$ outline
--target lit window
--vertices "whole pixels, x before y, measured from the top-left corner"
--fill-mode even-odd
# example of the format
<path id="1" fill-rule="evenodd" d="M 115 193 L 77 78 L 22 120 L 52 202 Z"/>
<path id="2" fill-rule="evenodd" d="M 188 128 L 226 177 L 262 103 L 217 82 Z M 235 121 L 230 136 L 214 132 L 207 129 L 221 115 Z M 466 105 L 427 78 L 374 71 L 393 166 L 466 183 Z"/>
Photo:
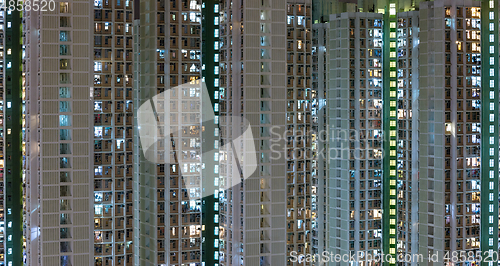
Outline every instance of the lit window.
<path id="1" fill-rule="evenodd" d="M 94 62 L 94 71 L 102 71 L 102 62 Z"/>
<path id="2" fill-rule="evenodd" d="M 99 205 L 94 205 L 94 209 L 95 215 L 102 215 L 103 211 L 103 205 L 97 204 Z"/>
<path id="3" fill-rule="evenodd" d="M 391 16 L 396 15 L 396 13 L 395 4 L 391 4 L 390 11 L 389 11 Z"/>
<path id="4" fill-rule="evenodd" d="M 69 115 L 59 115 L 59 122 L 60 126 L 71 126 L 71 116 Z"/>
<path id="5" fill-rule="evenodd" d="M 60 31 L 60 40 L 61 42 L 65 42 L 70 41 L 70 32 L 68 31 Z"/>
<path id="6" fill-rule="evenodd" d="M 190 5 L 190 9 L 198 9 L 197 4 L 198 3 L 194 0 L 191 0 Z"/>
<path id="7" fill-rule="evenodd" d="M 193 65 L 190 67 L 190 72 L 197 72 L 197 68 L 196 68 L 195 64 L 191 64 Z"/>

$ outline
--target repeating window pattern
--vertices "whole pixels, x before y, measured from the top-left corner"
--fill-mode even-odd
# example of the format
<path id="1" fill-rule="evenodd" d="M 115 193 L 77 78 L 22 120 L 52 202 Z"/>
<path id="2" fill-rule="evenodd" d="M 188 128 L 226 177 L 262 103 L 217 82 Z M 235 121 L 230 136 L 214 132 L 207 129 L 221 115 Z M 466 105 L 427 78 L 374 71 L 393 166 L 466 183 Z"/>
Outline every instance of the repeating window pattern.
<path id="1" fill-rule="evenodd" d="M 132 188 L 133 170 L 133 96 L 132 92 L 133 84 L 133 40 L 132 13 L 133 1 L 126 0 L 118 1 L 98 0 L 93 2 L 94 6 L 94 27 L 93 60 L 94 102 L 93 106 L 94 134 L 94 224 L 94 252 L 96 264 L 133 265 L 132 257 L 133 247 L 133 192 Z"/>
<path id="2" fill-rule="evenodd" d="M 156 110 L 161 135 L 169 128 L 171 136 L 165 135 L 158 151 L 158 159 L 165 160 L 169 157 L 172 164 L 157 164 L 154 176 L 156 180 L 156 198 L 154 202 L 157 206 L 155 215 L 157 220 L 148 222 L 155 224 L 156 236 L 155 256 L 148 259 L 156 264 L 178 265 L 187 264 L 201 264 L 202 258 L 202 226 L 202 178 L 203 160 L 213 158 L 202 158 L 202 135 L 203 131 L 201 111 L 202 105 L 202 86 L 196 85 L 203 81 L 202 74 L 202 0 L 175 1 L 151 1 L 157 8 L 149 14 L 156 16 L 156 28 L 152 28 L 151 36 L 155 36 L 154 57 L 156 84 L 152 85 L 156 92 L 148 97 L 159 95 Z M 187 83 L 194 84 L 191 88 Z M 182 89 L 174 88 L 181 85 Z"/>
<path id="3" fill-rule="evenodd" d="M 418 153 L 415 149 L 418 145 L 418 110 L 418 46 L 419 41 L 418 30 L 418 12 L 405 12 L 403 13 L 398 13 L 397 30 L 397 126 L 397 206 L 397 246 L 398 254 L 413 254 L 418 253 L 418 229 L 413 222 L 418 220 L 418 215 L 414 214 L 418 202 L 418 172 L 416 168 L 418 165 Z"/>
<path id="4" fill-rule="evenodd" d="M 382 133 L 382 110 L 383 106 L 382 95 L 383 80 L 382 69 L 382 16 L 364 13 L 352 13 L 352 15 L 338 17 L 331 21 L 329 40 L 330 64 L 330 88 L 327 93 L 328 100 L 329 126 L 332 130 L 329 143 L 330 162 L 329 177 L 330 187 L 334 188 L 328 195 L 330 201 L 329 214 L 341 218 L 329 225 L 330 245 L 334 245 L 339 251 L 332 251 L 342 254 L 352 251 L 361 251 L 372 255 L 381 251 L 382 229 Z M 332 158 L 332 149 L 335 151 Z M 341 195 L 347 191 L 347 195 Z M 342 232 L 348 232 L 347 236 Z"/>
<path id="5" fill-rule="evenodd" d="M 295 3 L 297 4 L 288 3 L 287 8 L 287 78 L 286 127 L 287 137 L 286 142 L 287 192 L 286 212 L 287 222 L 287 252 L 288 256 L 294 251 L 300 254 L 309 254 L 313 252 L 312 244 L 313 238 L 313 231 L 318 224 L 314 223 L 312 203 L 314 186 L 313 181 L 317 175 L 317 159 L 313 154 L 313 98 L 317 95 L 313 95 L 312 70 L 312 8 L 310 4 Z M 287 265 L 295 265 L 289 258 Z"/>

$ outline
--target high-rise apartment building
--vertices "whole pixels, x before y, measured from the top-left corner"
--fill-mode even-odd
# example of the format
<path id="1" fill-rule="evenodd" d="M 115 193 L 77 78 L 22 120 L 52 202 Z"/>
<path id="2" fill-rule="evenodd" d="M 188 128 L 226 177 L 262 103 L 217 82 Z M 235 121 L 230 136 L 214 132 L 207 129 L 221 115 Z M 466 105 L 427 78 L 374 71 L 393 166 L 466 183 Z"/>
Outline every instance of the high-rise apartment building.
<path id="1" fill-rule="evenodd" d="M 330 60 L 329 88 L 327 93 L 328 105 L 328 127 L 330 131 L 329 156 L 330 164 L 328 176 L 329 182 L 329 236 L 330 247 L 335 254 L 348 254 L 352 250 L 373 254 L 381 251 L 382 245 L 382 168 L 383 164 L 382 147 L 383 80 L 382 49 L 383 15 L 371 13 L 344 13 L 330 18 L 329 44 Z"/>
<path id="2" fill-rule="evenodd" d="M 420 252 L 440 253 L 462 251 L 475 253 L 479 251 L 497 250 L 498 198 L 498 180 L 498 145 L 493 148 L 498 139 L 498 122 L 496 107 L 498 102 L 496 73 L 498 40 L 494 33 L 498 28 L 497 5 L 486 1 L 436 1 L 421 4 L 420 17 L 421 36 L 420 49 L 420 116 L 421 123 L 420 154 Z"/>
<path id="3" fill-rule="evenodd" d="M 20 108 L 21 100 L 16 98 L 21 94 L 21 74 L 15 72 L 23 66 L 18 58 L 21 54 L 21 44 L 25 45 L 24 67 L 25 75 L 25 89 L 24 96 L 26 156 L 24 169 L 26 192 L 26 228 L 23 233 L 26 240 L 26 265 L 94 265 L 94 215 L 93 174 L 94 170 L 92 156 L 94 144 L 92 107 L 94 98 L 92 58 L 93 52 L 92 42 L 94 25 L 92 20 L 94 9 L 90 1 L 65 1 L 46 11 L 27 11 L 23 13 L 23 29 L 26 33 L 22 42 L 17 34 L 7 34 L 7 39 L 18 38 L 7 51 L 7 55 L 17 53 L 7 59 L 7 81 L 12 80 L 11 92 L 7 86 L 7 94 L 12 93 L 12 107 Z M 21 247 L 18 243 L 11 256 L 8 249 L 6 265 L 21 265 Z M 12 12 L 12 23 L 7 23 L 7 28 L 17 27 L 11 31 L 19 30 L 21 20 L 20 13 Z M 7 119 L 21 119 L 20 114 L 10 116 L 7 112 Z M 20 150 L 12 152 L 13 160 Z M 7 134 L 16 132 L 12 129 L 7 128 Z M 7 234 L 9 235 L 10 225 L 7 221 Z M 17 236 L 16 242 L 20 240 L 22 236 Z M 7 236 L 7 246 L 9 246 L 9 236 Z M 16 134 L 21 134 L 18 128 Z M 11 209 L 17 212 L 21 209 Z"/>
<path id="4" fill-rule="evenodd" d="M 329 23 L 315 25 L 315 52 L 318 56 L 314 63 L 315 75 L 314 89 L 319 91 L 326 87 L 326 116 L 328 122 L 324 123 L 321 130 L 326 132 L 327 149 L 321 153 L 328 162 L 327 179 L 317 189 L 327 200 L 328 211 L 324 211 L 328 217 L 325 228 L 329 248 L 324 249 L 332 253 L 341 255 L 363 251 L 364 255 L 395 254 L 408 252 L 409 233 L 401 230 L 412 218 L 404 210 L 411 209 L 412 203 L 404 202 L 412 199 L 405 194 L 410 192 L 412 175 L 408 174 L 413 159 L 408 153 L 410 143 L 402 137 L 407 136 L 404 129 L 412 127 L 406 122 L 400 126 L 400 131 L 396 132 L 396 117 L 408 119 L 413 116 L 406 109 L 411 108 L 411 86 L 403 79 L 408 71 L 402 69 L 396 74 L 397 60 L 403 61 L 407 39 L 412 30 L 404 29 L 406 13 L 397 15 L 395 3 L 388 1 L 361 1 L 319 1 L 314 5 L 325 7 L 314 11 L 315 22 L 330 20 Z M 346 13 L 328 16 L 328 10 L 335 10 Z M 400 216 L 401 224 L 396 225 L 396 216 Z M 399 234 L 401 241 L 396 241 L 396 230 Z M 396 202 L 400 207 L 400 212 L 396 213 Z M 403 110 L 397 114 L 397 105 Z M 320 112 L 318 121 L 324 119 Z M 326 55 L 322 55 L 322 50 L 327 50 Z M 396 143 L 397 136 L 403 139 Z M 396 195 L 397 186 L 400 194 Z M 414 221 L 417 214 L 415 208 Z"/>
<path id="5" fill-rule="evenodd" d="M 223 118 L 232 115 L 245 117 L 251 123 L 255 143 L 257 150 L 258 163 L 256 172 L 252 176 L 224 192 L 221 204 L 221 250 L 220 265 L 296 265 L 289 258 L 291 252 L 312 253 L 313 214 L 312 209 L 312 183 L 314 176 L 314 159 L 312 151 L 312 54 L 312 14 L 311 1 L 222 1 L 221 6 L 222 13 L 221 22 L 221 81 L 220 85 L 221 107 L 221 138 L 224 142 L 242 133 L 241 126 Z M 234 166 L 222 160 L 221 165 L 221 179 L 230 180 L 237 172 Z M 221 155 L 228 160 L 237 155 L 230 150 L 221 150 Z M 248 161 L 242 160 L 242 168 L 247 167 Z"/>
<path id="6" fill-rule="evenodd" d="M 138 45 L 140 52 L 138 69 L 140 77 L 139 86 L 135 101 L 137 105 L 141 105 L 137 118 L 140 122 L 138 133 L 144 150 L 144 141 L 151 140 L 156 143 L 137 159 L 136 187 L 139 202 L 136 206 L 135 218 L 136 222 L 136 264 L 147 265 L 217 265 L 219 258 L 219 217 L 218 213 L 219 183 L 219 130 L 218 126 L 219 98 L 219 53 L 219 3 L 215 1 L 190 0 L 192 1 L 141 1 L 140 6 Z M 148 123 L 156 125 L 150 130 L 145 129 Z M 146 117 L 142 110 L 149 110 L 150 117 Z"/>
<path id="7" fill-rule="evenodd" d="M 127 1 L 112 3 L 105 1 L 83 2 L 59 2 L 48 11 L 25 11 L 24 22 L 26 53 L 25 57 L 26 93 L 23 100 L 26 100 L 26 160 L 25 165 L 28 220 L 25 235 L 27 242 L 26 262 L 30 265 L 46 264 L 53 265 L 131 265 L 132 217 L 132 110 L 132 2 Z M 13 66 L 20 66 L 19 62 Z"/>
<path id="8" fill-rule="evenodd" d="M 133 2 L 128 0 L 124 1 L 115 1 L 97 0 L 93 2 L 94 14 L 92 42 L 88 44 L 93 46 L 93 81 L 94 93 L 93 110 L 94 126 L 93 130 L 94 142 L 94 224 L 95 231 L 94 240 L 94 250 L 95 260 L 98 265 L 133 265 L 132 259 L 133 221 L 133 194 L 132 190 L 133 168 L 133 37 Z"/>
<path id="9" fill-rule="evenodd" d="M 327 95 L 328 121 L 326 129 L 330 137 L 328 151 L 329 169 L 329 217 L 327 224 L 331 252 L 340 255 L 363 251 L 363 260 L 383 254 L 394 257 L 417 254 L 418 250 L 418 193 L 418 132 L 418 32 L 418 11 L 397 13 L 395 3 L 387 2 L 381 14 L 365 12 L 345 13 L 330 16 L 330 30 L 325 38 L 329 40 L 330 72 L 324 71 L 318 66 L 318 77 L 328 72 L 329 82 Z M 324 42 L 325 34 L 317 34 L 318 43 Z"/>
<path id="10" fill-rule="evenodd" d="M 389 254 L 393 257 L 416 254 L 418 247 L 418 229 L 415 224 L 418 219 L 418 172 L 417 168 L 418 152 L 411 147 L 418 147 L 418 131 L 411 129 L 418 128 L 418 45 L 418 12 L 396 12 L 396 8 L 410 10 L 403 2 L 397 8 L 395 2 L 383 1 L 367 5 L 366 1 L 358 5 L 349 1 L 322 3 L 344 11 L 365 11 L 331 15 L 328 24 L 315 24 L 315 51 L 320 55 L 322 49 L 328 48 L 329 62 L 328 71 L 318 62 L 328 59 L 318 57 L 315 67 L 317 82 L 314 88 L 319 90 L 325 87 L 323 80 L 327 80 L 327 122 L 324 127 L 329 139 L 325 155 L 329 163 L 328 174 L 328 194 L 328 209 L 327 230 L 330 253 L 342 255 L 362 251 L 365 256 L 362 260 L 382 254 Z M 318 10 L 315 14 L 321 14 L 325 10 Z"/>
<path id="11" fill-rule="evenodd" d="M 365 256 L 390 255 L 393 259 L 384 264 L 429 265 L 428 255 L 438 252 L 441 265 L 448 252 L 489 252 L 498 250 L 498 25 L 498 1 L 340 0 L 335 1 L 287 0 L 196 0 L 96 1 L 70 0 L 55 3 L 53 11 L 0 12 L 0 52 L 3 88 L 1 97 L 3 154 L 1 158 L 3 199 L 0 209 L 0 259 L 7 265 L 187 265 L 194 266 L 243 265 L 314 265 L 312 261 L 295 261 L 296 255 L 318 254 L 325 250 L 340 255 L 363 251 Z M 413 262 L 396 261 L 409 254 Z M 249 127 L 254 138 L 244 134 Z M 372 261 L 358 265 L 379 265 Z M 256 169 L 249 177 L 247 170 Z"/>
<path id="12" fill-rule="evenodd" d="M 201 134 L 211 127 L 202 125 L 202 98 L 217 115 L 218 109 L 218 33 L 219 5 L 214 1 L 162 1 L 144 2 L 136 10 L 137 23 L 133 26 L 132 1 L 95 1 L 89 5 L 76 1 L 59 3 L 53 12 L 27 12 L 25 16 L 26 43 L 26 55 L 27 150 L 26 165 L 28 206 L 27 257 L 28 262 L 55 265 L 82 265 L 88 262 L 97 265 L 130 265 L 148 263 L 152 265 L 198 264 L 214 265 L 218 260 L 218 191 L 213 189 L 217 186 L 218 160 L 218 143 L 216 123 L 218 116 L 212 117 L 211 139 Z M 133 100 L 133 36 L 136 37 L 135 53 L 142 55 L 135 60 L 142 68 L 136 70 L 137 86 L 136 105 L 157 95 L 163 96 L 162 101 L 156 101 L 158 118 L 164 127 L 163 132 L 184 132 L 180 135 L 162 137 L 164 150 L 158 151 L 158 162 L 165 161 L 164 155 L 183 163 L 164 164 L 138 157 L 134 163 Z M 59 174 L 61 179 L 37 178 L 37 166 L 53 171 L 44 175 Z M 82 224 L 93 230 L 84 237 L 91 246 L 83 248 Z M 133 208 L 133 177 L 136 173 L 136 199 L 141 202 Z M 39 122 L 43 131 L 55 126 L 58 134 L 33 130 Z M 45 126 L 39 120 L 55 119 L 58 123 Z M 78 212 L 85 209 L 94 213 L 89 218 Z M 206 32 L 202 35 L 202 10 L 205 18 Z M 203 94 L 202 82 L 208 81 L 208 93 Z M 85 73 L 90 76 L 86 84 L 81 72 L 86 66 Z M 15 248 L 16 258 L 21 258 L 22 248 Z M 202 66 L 202 42 L 212 44 L 204 49 Z M 42 87 L 43 72 L 49 90 Z M 91 147 L 83 147 L 79 142 L 92 143 Z M 9 135 L 22 127 L 9 128 Z M 37 148 L 37 140 L 48 147 Z M 209 186 L 201 182 L 211 183 L 211 192 L 205 193 Z M 52 90 L 57 89 L 57 94 L 43 95 Z M 94 186 L 76 185 L 85 181 Z M 82 107 L 84 98 L 91 106 Z M 37 64 L 36 56 L 41 57 L 43 62 Z M 53 216 L 36 214 L 47 211 Z M 37 119 L 38 112 L 47 117 Z M 82 259 L 81 252 L 86 252 L 86 258 Z M 33 33 L 40 31 L 40 38 Z M 52 218 L 59 214 L 57 222 Z M 150 15 L 154 20 L 145 19 Z M 173 87 L 182 88 L 177 92 Z"/>
<path id="13" fill-rule="evenodd" d="M 330 56 L 328 95 L 329 130 L 351 130 L 343 135 L 335 134 L 330 138 L 329 147 L 343 152 L 329 158 L 329 209 L 328 230 L 330 247 L 335 253 L 363 250 L 402 256 L 422 256 L 421 265 L 433 264 L 427 260 L 428 254 L 439 254 L 439 263 L 449 263 L 454 253 L 476 254 L 481 250 L 483 255 L 497 250 L 498 199 L 497 158 L 498 124 L 496 105 L 498 99 L 497 88 L 498 8 L 496 1 L 443 1 L 409 3 L 402 1 L 378 1 L 372 10 L 384 14 L 346 13 L 331 16 L 328 24 L 314 26 L 318 29 L 330 26 L 329 46 Z M 358 5 L 339 0 L 338 6 L 366 12 L 366 1 Z M 379 200 L 378 210 L 368 210 L 368 214 L 378 212 L 378 217 L 366 217 L 364 208 L 366 196 L 369 209 Z M 324 34 L 317 33 L 316 49 L 320 49 Z M 380 160 L 369 160 L 378 151 L 384 151 Z M 380 132 L 379 140 L 373 140 L 369 132 Z M 317 66 L 318 81 L 323 69 Z M 350 212 L 341 212 L 347 208 L 350 203 Z M 378 173 L 375 180 L 370 172 Z M 373 188 L 370 183 L 375 184 L 381 188 Z M 322 87 L 319 81 L 316 90 Z M 380 198 L 374 201 L 373 194 Z"/>

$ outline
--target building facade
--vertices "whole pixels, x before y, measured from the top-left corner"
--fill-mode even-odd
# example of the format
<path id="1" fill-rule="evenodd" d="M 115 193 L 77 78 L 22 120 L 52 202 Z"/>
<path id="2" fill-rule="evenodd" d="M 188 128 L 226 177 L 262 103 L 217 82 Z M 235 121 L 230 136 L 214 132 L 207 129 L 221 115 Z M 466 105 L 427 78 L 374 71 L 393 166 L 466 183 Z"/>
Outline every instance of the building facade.
<path id="1" fill-rule="evenodd" d="M 289 258 L 293 253 L 312 253 L 313 214 L 312 209 L 312 183 L 314 176 L 312 146 L 312 30 L 312 6 L 310 1 L 222 1 L 221 6 L 222 13 L 221 22 L 221 73 L 220 78 L 221 116 L 244 116 L 250 123 L 254 137 L 253 141 L 257 149 L 257 171 L 251 176 L 224 192 L 221 204 L 221 246 L 220 265 L 298 265 Z M 241 134 L 241 126 L 221 118 L 221 138 L 223 142 Z M 222 179 L 229 180 L 237 173 L 235 167 L 226 161 L 220 163 Z M 228 160 L 237 155 L 230 150 L 221 150 L 221 155 Z M 249 167 L 251 163 L 243 159 L 242 168 Z M 252 155 L 244 154 L 245 158 Z"/>
<path id="2" fill-rule="evenodd" d="M 93 107 L 94 127 L 93 131 L 94 139 L 94 221 L 95 225 L 94 246 L 95 261 L 99 265 L 132 265 L 133 215 L 133 200 L 132 189 L 133 167 L 133 64 L 133 27 L 132 23 L 133 1 L 94 1 L 93 50 L 93 75 L 94 96 Z"/>
<path id="3" fill-rule="evenodd" d="M 372 110 L 365 114 L 363 89 L 372 87 L 375 81 L 382 86 L 380 98 L 372 98 L 371 102 L 379 102 L 382 113 L 379 118 L 384 135 L 381 150 L 385 151 L 380 181 L 382 188 L 367 193 L 380 193 L 382 226 L 374 229 L 381 230 L 381 246 L 372 251 L 399 256 L 421 256 L 422 264 L 433 264 L 427 260 L 428 254 L 439 254 L 439 263 L 451 263 L 452 255 L 462 252 L 469 254 L 487 254 L 497 250 L 497 173 L 497 124 L 495 105 L 497 101 L 496 81 L 498 40 L 495 33 L 498 29 L 498 8 L 494 1 L 437 1 L 407 4 L 400 1 L 388 2 L 385 10 L 380 10 L 379 4 L 375 4 L 375 11 L 385 14 L 347 13 L 332 15 L 328 24 L 330 28 L 330 78 L 328 104 L 330 127 L 351 131 L 344 136 L 333 135 L 329 148 L 340 148 L 344 153 L 336 153 L 341 159 L 330 157 L 329 175 L 330 245 L 337 252 L 359 251 L 364 249 L 363 214 L 363 161 L 376 147 L 370 148 L 364 155 L 364 121 L 370 126 Z M 380 20 L 379 30 L 371 30 L 380 40 L 371 40 L 370 25 L 362 20 Z M 376 44 L 382 49 L 379 70 L 370 68 L 379 64 L 370 64 L 370 57 L 378 52 Z M 345 203 L 351 204 L 351 214 L 341 212 Z M 342 178 L 341 174 L 350 170 L 352 181 L 347 186 L 348 175 Z M 341 3 L 362 10 L 361 5 Z M 341 233 L 351 229 L 349 239 Z M 368 58 L 368 67 L 364 69 L 364 59 Z M 368 78 L 368 85 L 363 85 L 365 74 Z M 374 223 L 378 220 L 370 217 L 368 222 Z M 338 179 L 337 188 L 331 183 Z M 347 107 L 349 97 L 353 99 Z M 371 238 L 368 242 L 378 243 Z M 414 9 L 418 11 L 399 12 Z M 346 143 L 347 151 L 341 144 Z"/>
<path id="4" fill-rule="evenodd" d="M 72 0 L 55 3 L 53 11 L 0 12 L 0 27 L 3 93 L 1 102 L 3 150 L 1 159 L 3 199 L 0 218 L 0 257 L 6 265 L 250 265 L 312 265 L 317 262 L 295 259 L 299 254 L 342 254 L 363 251 L 362 260 L 382 254 L 394 257 L 387 264 L 426 265 L 428 253 L 451 259 L 453 252 L 498 252 L 498 66 L 498 2 L 489 0 L 387 1 L 235 0 L 86 1 Z M 414 262 L 396 261 L 408 254 Z M 378 265 L 371 261 L 357 265 Z"/>
<path id="5" fill-rule="evenodd" d="M 26 162 L 24 144 L 26 140 L 25 132 L 22 126 L 25 121 L 24 110 L 25 83 L 24 81 L 23 70 L 20 65 L 23 54 L 23 49 L 18 45 L 22 39 L 22 28 L 19 22 L 21 14 L 18 12 L 2 12 L 2 34 L 3 40 L 2 59 L 2 84 L 5 88 L 2 92 L 2 96 L 6 103 L 5 107 L 2 101 L 2 121 L 5 121 L 2 126 L 2 135 L 3 143 L 8 144 L 2 146 L 2 157 L 3 167 L 2 206 L 0 223 L 2 234 L 2 253 L 0 256 L 2 265 L 7 265 L 15 263 L 21 263 L 23 259 L 25 239 L 23 239 L 23 231 L 27 229 L 24 225 L 26 221 L 26 216 L 25 191 L 23 190 L 24 176 L 22 171 L 22 167 Z M 3 79 L 4 74 L 7 79 Z M 23 226 L 19 225 L 23 222 Z"/>
<path id="6" fill-rule="evenodd" d="M 436 1 L 421 4 L 421 32 L 427 32 L 422 35 L 420 63 L 421 69 L 420 83 L 421 91 L 421 122 L 422 126 L 420 150 L 420 173 L 421 187 L 420 233 L 421 252 L 442 253 L 459 251 L 473 252 L 497 250 L 498 240 L 495 234 L 498 214 L 494 206 L 499 203 L 494 195 L 498 195 L 495 171 L 498 162 L 497 149 L 488 147 L 495 144 L 498 138 L 497 120 L 493 104 L 498 97 L 495 88 L 497 81 L 489 72 L 495 73 L 496 60 L 493 55 L 498 50 L 498 42 L 492 34 L 498 28 L 497 9 L 494 2 L 491 8 L 489 1 Z M 444 89 L 436 90 L 436 86 Z"/>
<path id="7" fill-rule="evenodd" d="M 93 24 L 91 15 L 94 11 L 92 4 L 87 1 L 67 1 L 58 3 L 54 8 L 47 11 L 32 11 L 23 13 L 25 35 L 23 41 L 19 40 L 14 44 L 20 56 L 20 44 L 25 44 L 24 70 L 25 74 L 25 126 L 26 156 L 24 168 L 26 193 L 26 228 L 23 233 L 26 240 L 26 254 L 25 263 L 29 265 L 94 265 L 93 255 L 94 249 L 94 218 L 92 212 L 94 207 L 93 190 L 94 184 L 93 175 L 94 163 L 91 156 L 93 149 L 93 117 L 92 113 L 93 99 L 92 54 Z M 11 254 L 16 256 L 11 262 L 8 255 L 6 265 L 21 265 L 20 249 Z M 7 61 L 7 68 L 21 68 L 21 62 L 12 59 L 12 64 Z M 13 70 L 11 78 L 19 79 L 22 77 Z M 19 16 L 16 22 L 6 26 L 13 26 L 21 21 Z M 20 101 L 14 99 L 18 109 Z M 10 92 L 14 93 L 15 85 Z"/>
<path id="8" fill-rule="evenodd" d="M 140 202 L 135 207 L 136 249 L 134 263 L 144 265 L 217 265 L 219 258 L 219 217 L 218 213 L 219 185 L 219 130 L 218 126 L 219 96 L 218 62 L 219 2 L 192 0 L 188 1 L 144 1 L 140 3 L 140 14 L 136 18 L 138 31 L 136 49 L 141 52 L 136 62 L 139 78 L 138 85 L 141 89 L 137 91 L 134 99 L 137 106 L 138 129 L 136 133 L 137 149 L 135 196 Z M 148 141 L 153 145 L 144 151 L 144 144 Z"/>

